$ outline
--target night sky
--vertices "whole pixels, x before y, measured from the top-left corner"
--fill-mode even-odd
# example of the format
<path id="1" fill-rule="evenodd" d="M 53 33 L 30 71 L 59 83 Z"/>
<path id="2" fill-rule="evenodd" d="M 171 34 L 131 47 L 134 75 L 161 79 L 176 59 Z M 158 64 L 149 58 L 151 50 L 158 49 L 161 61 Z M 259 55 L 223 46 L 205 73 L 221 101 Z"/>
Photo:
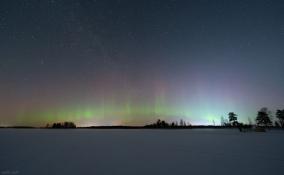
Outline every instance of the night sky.
<path id="1" fill-rule="evenodd" d="M 193 124 L 212 124 L 214 120 L 218 125 L 221 116 L 227 117 L 228 111 L 237 113 L 240 121 L 247 122 L 249 117 L 253 120 L 261 107 L 267 107 L 273 112 L 279 108 L 284 109 L 284 1 L 278 0 L 130 0 L 0 0 L 0 125 L 30 125 L 39 126 L 58 121 L 74 121 L 78 126 L 95 125 L 141 125 L 152 122 L 159 118 L 169 121 L 183 119 Z"/>

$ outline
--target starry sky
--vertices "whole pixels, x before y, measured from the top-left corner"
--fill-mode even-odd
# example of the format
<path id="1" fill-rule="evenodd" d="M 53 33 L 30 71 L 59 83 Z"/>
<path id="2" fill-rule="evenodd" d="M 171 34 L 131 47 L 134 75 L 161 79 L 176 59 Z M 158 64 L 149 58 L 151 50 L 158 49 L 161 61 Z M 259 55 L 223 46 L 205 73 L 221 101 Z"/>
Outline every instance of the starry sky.
<path id="1" fill-rule="evenodd" d="M 234 111 L 242 122 L 247 122 L 249 117 L 253 120 L 261 107 L 267 107 L 273 111 L 284 106 L 284 1 L 278 0 L 144 0 L 138 1 L 126 0 L 0 0 L 0 125 L 26 125 L 41 126 L 47 123 L 63 121 L 74 121 L 78 126 L 101 125 L 141 125 L 152 122 L 159 118 L 169 121 L 183 119 L 193 124 L 218 124 L 221 116 L 227 117 L 228 112 Z"/>

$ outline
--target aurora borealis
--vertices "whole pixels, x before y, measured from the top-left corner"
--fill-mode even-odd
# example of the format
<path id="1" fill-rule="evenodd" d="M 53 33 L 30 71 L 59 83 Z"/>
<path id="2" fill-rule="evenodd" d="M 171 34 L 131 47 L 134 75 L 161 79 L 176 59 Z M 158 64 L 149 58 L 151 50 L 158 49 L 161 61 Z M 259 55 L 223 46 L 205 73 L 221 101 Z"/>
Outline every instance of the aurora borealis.
<path id="1" fill-rule="evenodd" d="M 275 0 L 240 0 L 236 1 L 230 0 L 148 0 L 135 1 L 129 0 L 50 0 L 46 1 L 30 0 L 1 0 L 0 5 L 0 83 L 0 125 L 28 125 L 39 126 L 58 121 L 73 121 L 80 126 L 101 125 L 141 125 L 152 122 L 159 118 L 171 121 L 183 119 L 193 124 L 212 124 L 213 120 L 218 124 L 221 116 L 227 117 L 228 112 L 234 111 L 238 116 L 240 121 L 247 122 L 249 116 L 253 120 L 261 106 L 273 110 L 284 107 L 284 56 L 284 2 Z"/>

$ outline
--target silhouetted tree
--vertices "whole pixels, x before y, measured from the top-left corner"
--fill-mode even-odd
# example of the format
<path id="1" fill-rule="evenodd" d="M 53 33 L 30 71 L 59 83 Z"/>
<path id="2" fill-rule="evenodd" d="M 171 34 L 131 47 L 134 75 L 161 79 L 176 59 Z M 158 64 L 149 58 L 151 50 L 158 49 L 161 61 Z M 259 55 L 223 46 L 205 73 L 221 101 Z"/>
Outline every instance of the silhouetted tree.
<path id="1" fill-rule="evenodd" d="M 179 124 L 179 126 L 184 127 L 188 124 L 185 123 L 187 122 L 182 119 L 180 119 Z"/>
<path id="2" fill-rule="evenodd" d="M 53 123 L 52 128 L 59 128 L 60 127 L 60 123 Z"/>
<path id="3" fill-rule="evenodd" d="M 230 122 L 232 126 L 237 126 L 238 124 L 237 118 L 237 114 L 236 114 L 233 112 L 229 112 L 228 114 L 229 122 Z"/>
<path id="4" fill-rule="evenodd" d="M 277 110 L 276 115 L 277 119 L 278 118 L 280 126 L 283 128 L 284 128 L 284 109 L 282 110 Z"/>
<path id="5" fill-rule="evenodd" d="M 173 121 L 172 123 L 167 123 L 166 121 L 158 119 L 155 123 L 147 125 L 146 125 L 143 127 L 150 128 L 180 128 L 191 127 L 191 125 L 188 121 L 188 125 L 182 118 L 179 123 L 181 124 L 179 125 L 177 121 Z"/>
<path id="6" fill-rule="evenodd" d="M 179 126 L 184 126 L 184 123 L 182 119 L 180 119 Z"/>
<path id="7" fill-rule="evenodd" d="M 272 124 L 272 122 L 270 118 L 270 114 L 268 113 L 270 113 L 267 108 L 263 107 L 265 108 L 261 108 L 260 111 L 259 110 L 256 118 L 256 122 L 258 126 L 262 126 L 264 127 L 271 126 Z"/>
<path id="8" fill-rule="evenodd" d="M 164 128 L 168 127 L 170 125 L 168 123 L 163 120 L 162 122 L 161 120 L 161 127 Z"/>
<path id="9" fill-rule="evenodd" d="M 156 123 L 157 128 L 158 127 L 161 127 L 161 120 L 159 118 Z"/>
<path id="10" fill-rule="evenodd" d="M 61 123 L 53 123 L 52 128 L 76 128 L 76 125 L 72 122 L 65 122 Z"/>
<path id="11" fill-rule="evenodd" d="M 157 122 L 149 125 L 144 126 L 146 127 L 151 128 L 168 128 L 170 126 L 166 121 L 158 119 L 159 120 L 155 121 Z"/>

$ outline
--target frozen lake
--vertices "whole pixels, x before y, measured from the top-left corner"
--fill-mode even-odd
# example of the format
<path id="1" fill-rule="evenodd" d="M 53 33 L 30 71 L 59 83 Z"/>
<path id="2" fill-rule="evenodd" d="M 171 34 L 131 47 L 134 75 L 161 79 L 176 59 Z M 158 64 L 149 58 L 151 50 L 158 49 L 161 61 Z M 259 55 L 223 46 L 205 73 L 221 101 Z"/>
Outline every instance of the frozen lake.
<path id="1" fill-rule="evenodd" d="M 284 131 L 271 131 L 264 133 L 241 133 L 236 130 L 212 130 L 206 129 L 200 130 L 196 129 L 190 130 L 93 130 L 87 129 L 65 130 L 25 129 L 0 129 L 0 174 L 25 174 L 29 175 L 56 174 L 61 175 L 66 174 L 70 175 L 75 174 L 94 174 L 98 175 L 103 174 L 127 174 L 131 175 L 142 174 L 223 174 L 248 175 L 283 174 L 284 168 Z"/>

